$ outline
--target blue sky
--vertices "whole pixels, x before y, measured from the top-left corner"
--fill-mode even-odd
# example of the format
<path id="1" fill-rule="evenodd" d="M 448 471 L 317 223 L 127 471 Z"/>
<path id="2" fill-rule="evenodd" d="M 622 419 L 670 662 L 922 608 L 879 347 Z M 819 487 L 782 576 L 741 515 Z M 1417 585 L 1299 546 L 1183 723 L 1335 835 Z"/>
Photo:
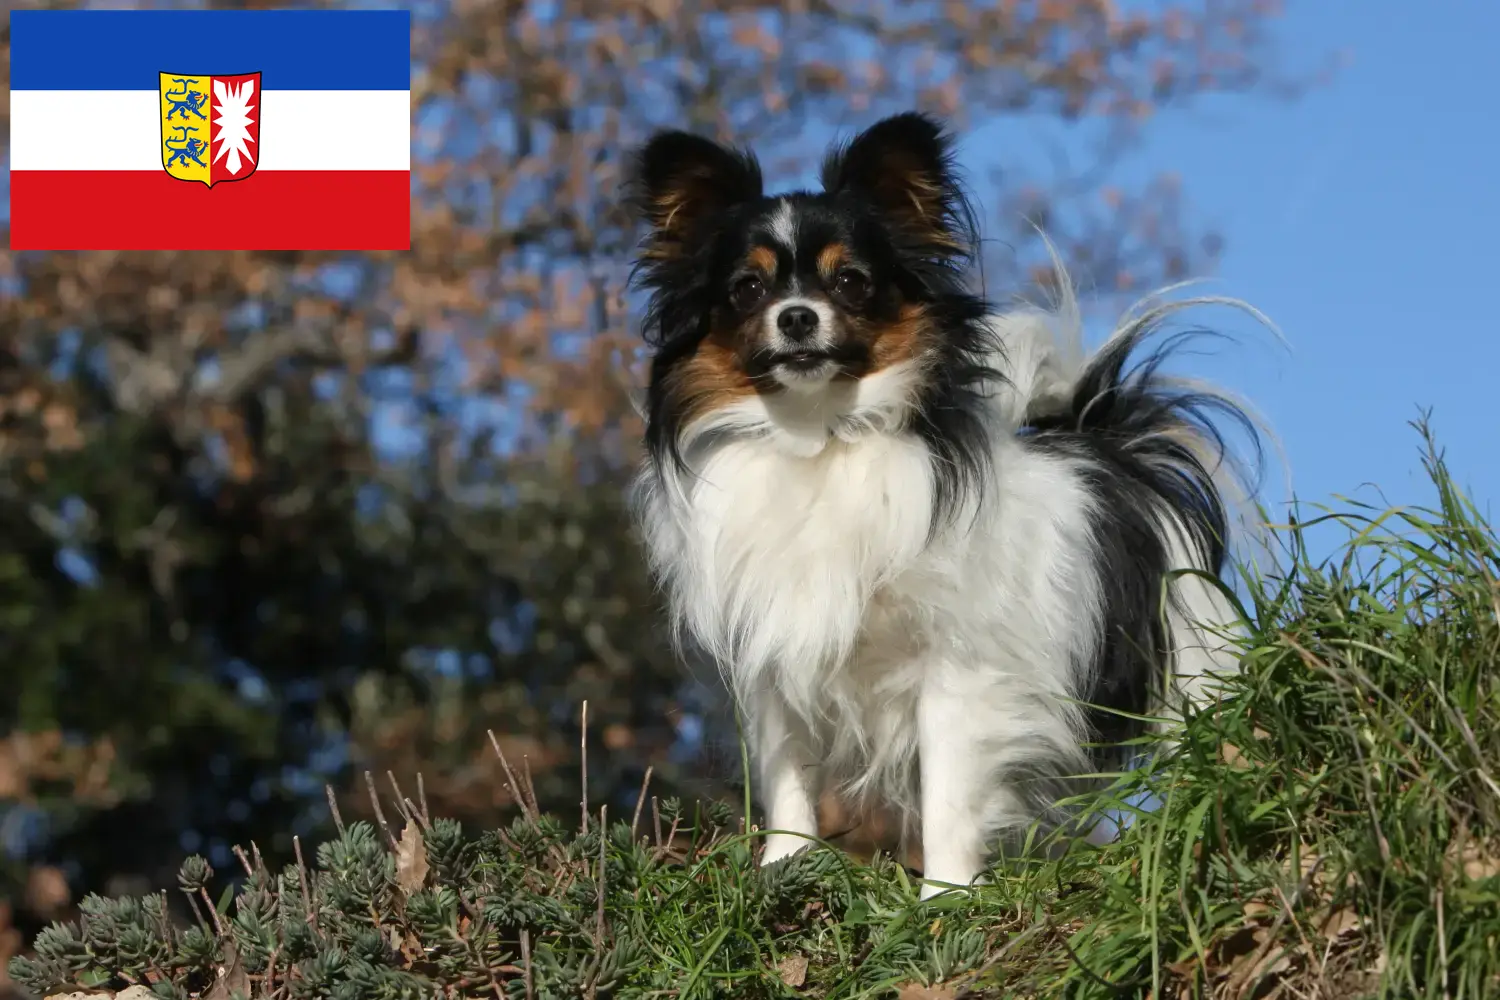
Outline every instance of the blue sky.
<path id="1" fill-rule="evenodd" d="M 1500 330 L 1488 313 L 1486 288 L 1500 260 L 1500 179 L 1495 164 L 1500 155 L 1500 4 L 1491 0 L 1290 2 L 1278 33 L 1288 64 L 1308 66 L 1337 51 L 1349 57 L 1331 81 L 1292 103 L 1241 96 L 1214 101 L 1158 120 L 1126 169 L 1133 173 L 1168 168 L 1181 172 L 1194 221 L 1212 225 L 1227 238 L 1225 254 L 1207 291 L 1240 297 L 1262 309 L 1283 330 L 1289 351 L 1240 322 L 1243 344 L 1223 349 L 1208 374 L 1248 396 L 1268 417 L 1286 449 L 1292 487 L 1300 499 L 1323 502 L 1336 493 L 1395 504 L 1430 502 L 1415 433 L 1406 423 L 1431 406 L 1434 427 L 1458 481 L 1492 517 L 1500 490 L 1496 381 L 1500 371 Z M 1266 500 L 1286 499 L 1282 479 L 1268 482 Z"/>

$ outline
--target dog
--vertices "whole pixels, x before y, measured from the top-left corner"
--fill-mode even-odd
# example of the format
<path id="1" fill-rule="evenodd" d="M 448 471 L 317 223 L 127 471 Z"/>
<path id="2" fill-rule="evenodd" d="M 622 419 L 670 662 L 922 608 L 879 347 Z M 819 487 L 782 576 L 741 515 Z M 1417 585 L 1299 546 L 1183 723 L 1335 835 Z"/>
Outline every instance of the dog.
<path id="1" fill-rule="evenodd" d="M 976 217 L 953 160 L 953 137 L 941 121 L 914 111 L 885 118 L 827 154 L 818 191 L 768 196 L 755 155 L 684 131 L 658 132 L 631 156 L 626 201 L 646 229 L 631 277 L 649 296 L 642 329 L 652 356 L 643 401 L 645 457 L 632 497 L 649 560 L 666 596 L 675 633 L 718 664 L 741 711 L 767 830 L 762 865 L 787 857 L 817 837 L 816 801 L 825 789 L 894 809 L 923 846 L 923 899 L 983 875 L 995 840 L 1057 816 L 1068 778 L 1124 759 L 1152 712 L 1177 712 L 1210 696 L 1214 679 L 1237 670 L 1236 616 L 1224 580 L 1236 497 L 1245 495 L 1245 478 L 1219 423 L 1224 418 L 1255 432 L 1247 412 L 1225 394 L 1162 373 L 1177 336 L 1131 360 L 1178 306 L 1160 305 L 1130 314 L 1098 350 L 1084 354 L 1076 300 L 1065 280 L 1053 308 L 999 311 L 970 286 L 977 245 Z"/>

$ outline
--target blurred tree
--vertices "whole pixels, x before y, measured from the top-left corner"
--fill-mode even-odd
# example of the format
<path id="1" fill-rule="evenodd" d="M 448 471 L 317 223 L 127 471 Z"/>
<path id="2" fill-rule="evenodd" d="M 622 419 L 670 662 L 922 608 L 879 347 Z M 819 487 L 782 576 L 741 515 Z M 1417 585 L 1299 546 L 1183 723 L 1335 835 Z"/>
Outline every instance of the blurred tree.
<path id="1" fill-rule="evenodd" d="M 758 149 L 773 179 L 803 178 L 829 140 L 892 110 L 922 106 L 969 128 L 1008 119 L 1070 123 L 1095 152 L 1087 171 L 1018 176 L 1011 161 L 970 150 L 997 253 L 987 272 L 992 291 L 1012 288 L 1041 257 L 1030 221 L 1039 222 L 1087 284 L 1132 289 L 1206 267 L 1215 243 L 1181 226 L 1174 182 L 1100 193 L 1111 161 L 1155 114 L 1211 92 L 1279 92 L 1286 82 L 1270 61 L 1270 0 L 1202 0 L 1158 10 L 1097 0 L 679 2 L 675 0 L 446 2 L 414 4 L 412 95 L 415 205 L 410 253 L 0 253 L 0 901 L 0 951 L 9 918 L 28 926 L 83 890 L 119 892 L 167 884 L 183 851 L 201 850 L 226 869 L 228 845 L 252 841 L 278 857 L 323 822 L 322 783 L 354 791 L 360 771 L 425 772 L 425 792 L 445 812 L 487 821 L 508 804 L 484 731 L 493 728 L 516 760 L 524 755 L 549 806 L 575 800 L 579 702 L 589 699 L 594 796 L 630 806 L 645 765 L 656 764 L 661 789 L 689 787 L 697 717 L 657 631 L 656 607 L 620 499 L 637 432 L 625 387 L 635 348 L 624 270 L 635 235 L 616 201 L 620 152 L 662 126 L 688 126 Z"/>

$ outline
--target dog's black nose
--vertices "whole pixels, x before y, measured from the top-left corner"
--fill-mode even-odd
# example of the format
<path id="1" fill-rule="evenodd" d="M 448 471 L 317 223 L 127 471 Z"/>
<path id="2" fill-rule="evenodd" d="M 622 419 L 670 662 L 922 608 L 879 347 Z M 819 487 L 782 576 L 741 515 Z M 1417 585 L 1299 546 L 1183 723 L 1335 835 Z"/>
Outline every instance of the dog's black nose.
<path id="1" fill-rule="evenodd" d="M 797 305 L 787 307 L 780 312 L 777 318 L 777 325 L 782 334 L 793 341 L 800 342 L 810 337 L 816 332 L 819 322 L 818 314 L 808 306 Z"/>

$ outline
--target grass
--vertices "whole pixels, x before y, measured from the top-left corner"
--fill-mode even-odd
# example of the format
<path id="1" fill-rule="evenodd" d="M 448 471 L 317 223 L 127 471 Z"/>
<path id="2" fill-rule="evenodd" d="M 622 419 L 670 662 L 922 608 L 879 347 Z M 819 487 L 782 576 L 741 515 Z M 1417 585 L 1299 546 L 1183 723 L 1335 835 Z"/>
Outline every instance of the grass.
<path id="1" fill-rule="evenodd" d="M 1281 530 L 1281 569 L 1251 582 L 1244 673 L 1219 704 L 1190 718 L 1177 734 L 1179 750 L 1118 778 L 1090 808 L 1124 810 L 1133 818 L 1116 844 L 1016 856 L 996 864 L 989 886 L 919 904 L 912 874 L 886 858 L 865 865 L 827 847 L 760 871 L 728 804 L 709 804 L 685 814 L 672 802 L 646 807 L 633 823 L 598 816 L 583 833 L 528 810 L 509 829 L 468 833 L 406 801 L 394 827 L 353 824 L 316 859 L 272 871 L 247 857 L 247 889 L 214 907 L 200 860 L 185 866 L 182 887 L 198 914 L 187 928 L 170 924 L 163 900 L 87 900 L 80 925 L 49 929 L 11 973 L 40 992 L 59 986 L 153 984 L 156 996 L 418 997 L 777 998 L 944 1000 L 1009 997 L 1426 997 L 1452 1000 L 1500 995 L 1500 541 L 1458 490 L 1422 425 L 1436 502 L 1432 509 L 1379 511 L 1352 503 Z M 1348 533 L 1333 559 L 1313 560 L 1305 542 L 1311 530 Z"/>

